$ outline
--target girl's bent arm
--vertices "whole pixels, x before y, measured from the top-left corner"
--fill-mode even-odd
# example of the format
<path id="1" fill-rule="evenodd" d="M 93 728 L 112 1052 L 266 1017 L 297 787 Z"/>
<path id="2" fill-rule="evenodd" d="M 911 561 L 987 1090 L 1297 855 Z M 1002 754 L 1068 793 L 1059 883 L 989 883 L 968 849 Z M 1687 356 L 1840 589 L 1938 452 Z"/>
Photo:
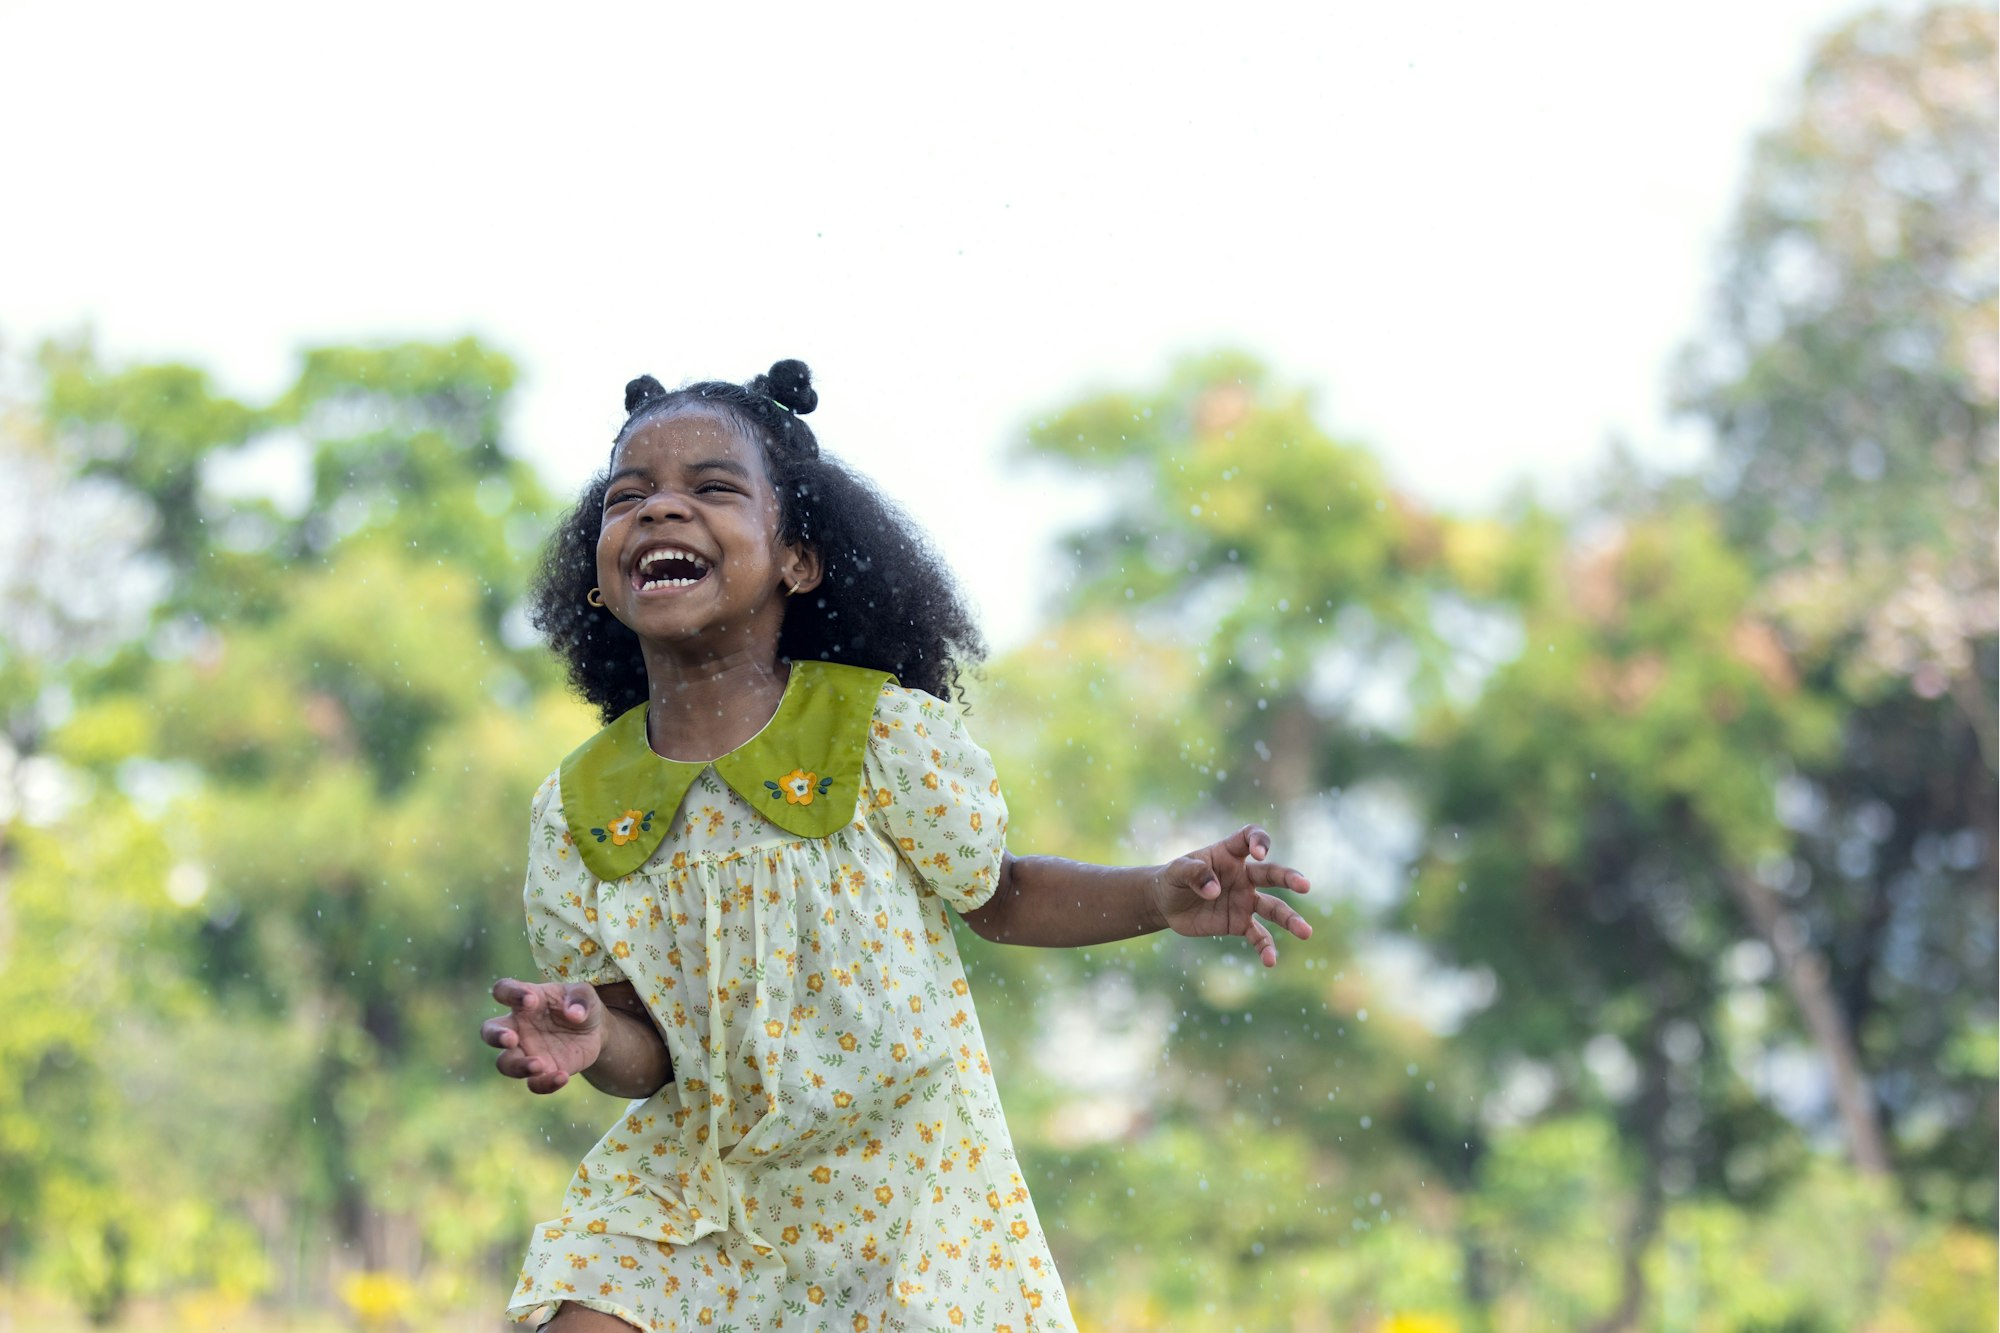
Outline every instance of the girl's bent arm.
<path id="1" fill-rule="evenodd" d="M 980 936 L 995 942 L 1049 947 L 1083 946 L 1119 940 L 1167 928 L 1188 936 L 1242 935 L 1268 967 L 1276 963 L 1276 949 L 1265 919 L 1304 940 L 1312 930 L 1296 910 L 1263 889 L 1309 890 L 1307 879 L 1295 869 L 1268 862 L 1270 836 L 1257 826 L 1247 826 L 1230 837 L 1159 866 L 1126 868 L 1090 865 L 1053 857 L 1003 855 L 998 889 L 986 903 L 963 917 Z"/>
<path id="2" fill-rule="evenodd" d="M 582 1071 L 585 1079 L 602 1092 L 618 1097 L 639 1098 L 650 1096 L 675 1078 L 671 1058 L 660 1034 L 654 1026 L 631 983 L 618 983 L 596 986 L 597 994 L 607 1010 L 603 1047 L 596 1061 Z"/>

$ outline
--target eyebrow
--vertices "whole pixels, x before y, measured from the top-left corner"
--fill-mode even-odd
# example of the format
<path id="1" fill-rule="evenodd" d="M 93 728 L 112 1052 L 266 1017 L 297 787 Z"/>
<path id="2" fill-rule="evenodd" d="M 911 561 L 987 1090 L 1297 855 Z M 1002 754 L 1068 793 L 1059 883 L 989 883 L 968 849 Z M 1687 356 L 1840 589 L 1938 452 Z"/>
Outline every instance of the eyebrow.
<path id="1" fill-rule="evenodd" d="M 691 472 L 708 471 L 721 471 L 735 476 L 746 481 L 751 480 L 751 473 L 746 467 L 732 460 L 724 458 L 712 458 L 689 464 L 687 470 Z"/>

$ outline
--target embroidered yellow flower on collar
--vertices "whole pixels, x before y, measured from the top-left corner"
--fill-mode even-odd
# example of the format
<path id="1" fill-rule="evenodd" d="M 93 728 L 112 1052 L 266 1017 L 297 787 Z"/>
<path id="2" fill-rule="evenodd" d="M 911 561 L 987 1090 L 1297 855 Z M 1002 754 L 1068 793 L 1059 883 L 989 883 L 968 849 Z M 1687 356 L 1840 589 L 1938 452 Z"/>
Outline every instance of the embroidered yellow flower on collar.
<path id="1" fill-rule="evenodd" d="M 602 843 L 608 840 L 613 846 L 623 846 L 637 838 L 641 833 L 650 831 L 655 812 L 627 809 L 618 820 L 612 822 L 607 829 L 594 827 L 589 830 L 597 841 Z"/>
<path id="2" fill-rule="evenodd" d="M 816 795 L 824 794 L 832 784 L 832 776 L 820 777 L 815 773 L 800 769 L 796 769 L 775 782 L 767 780 L 763 783 L 773 800 L 781 796 L 790 804 L 807 806 L 811 805 Z"/>

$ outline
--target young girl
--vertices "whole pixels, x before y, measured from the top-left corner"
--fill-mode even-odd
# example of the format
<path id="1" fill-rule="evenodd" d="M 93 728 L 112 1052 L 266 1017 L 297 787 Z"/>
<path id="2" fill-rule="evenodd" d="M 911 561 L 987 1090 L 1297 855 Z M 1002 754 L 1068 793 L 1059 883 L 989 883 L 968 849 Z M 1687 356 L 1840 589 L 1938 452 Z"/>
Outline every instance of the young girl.
<path id="1" fill-rule="evenodd" d="M 578 1167 L 558 1217 L 536 1228 L 509 1313 L 562 1333 L 713 1329 L 1071 1329 L 1072 1319 L 1008 1134 L 946 908 L 987 939 L 1027 945 L 1088 945 L 1170 928 L 1186 935 L 1241 935 L 1273 966 L 1272 923 L 1305 940 L 1311 928 L 1266 888 L 1307 889 L 1300 873 L 1268 862 L 1269 837 L 1255 826 L 1157 868 L 1113 869 L 1007 852 L 1005 806 L 990 762 L 947 702 L 979 639 L 943 563 L 874 487 L 822 454 L 803 418 L 818 402 L 804 364 L 783 360 L 745 385 L 701 383 L 670 393 L 649 376 L 632 382 L 610 460 L 553 537 L 534 594 L 535 620 L 609 725 L 564 760 L 535 796 L 525 899 L 532 952 L 547 981 L 500 980 L 493 994 L 509 1011 L 482 1028 L 502 1072 L 548 1094 L 576 1075 L 633 1103 Z"/>

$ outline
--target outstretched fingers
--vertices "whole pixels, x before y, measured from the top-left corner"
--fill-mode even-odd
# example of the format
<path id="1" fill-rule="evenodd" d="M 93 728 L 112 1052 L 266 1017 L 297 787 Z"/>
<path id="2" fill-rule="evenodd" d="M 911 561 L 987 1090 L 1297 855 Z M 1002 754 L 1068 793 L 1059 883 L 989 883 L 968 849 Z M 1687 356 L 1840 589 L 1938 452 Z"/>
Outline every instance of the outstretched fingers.
<path id="1" fill-rule="evenodd" d="M 520 1046 L 520 1035 L 508 1025 L 507 1018 L 491 1019 L 482 1026 L 482 1039 L 501 1050 L 495 1061 L 495 1068 L 506 1077 L 526 1080 L 531 1092 L 552 1093 L 568 1083 L 569 1076 L 544 1058 L 532 1055 Z"/>
<path id="2" fill-rule="evenodd" d="M 1272 845 L 1270 834 L 1260 826 L 1251 824 L 1244 826 L 1220 844 L 1221 850 L 1243 862 L 1245 876 L 1252 885 L 1259 888 L 1278 888 L 1301 893 L 1309 891 L 1309 881 L 1295 868 L 1267 861 Z"/>
<path id="3" fill-rule="evenodd" d="M 531 1092 L 542 1094 L 552 1093 L 564 1087 L 569 1080 L 569 1075 L 559 1070 L 540 1068 L 527 1078 L 527 1086 Z"/>
<path id="4" fill-rule="evenodd" d="M 1302 915 L 1282 900 L 1265 893 L 1258 893 L 1254 911 L 1301 940 L 1310 939 L 1313 929 Z"/>
<path id="5" fill-rule="evenodd" d="M 1310 885 L 1305 875 L 1293 867 L 1262 861 L 1245 863 L 1246 876 L 1251 884 L 1259 888 L 1276 888 L 1294 892 L 1304 893 L 1309 891 Z"/>
<path id="6" fill-rule="evenodd" d="M 540 996 L 536 988 L 528 983 L 512 978 L 501 978 L 494 983 L 492 994 L 496 1001 L 514 1010 L 530 1009 L 539 1006 Z"/>
<path id="7" fill-rule="evenodd" d="M 495 1061 L 496 1070 L 508 1077 L 525 1080 L 532 1093 L 551 1094 L 566 1085 L 570 1076 L 544 1054 L 532 1054 L 523 1046 L 524 1032 L 540 1043 L 546 1033 L 564 1024 L 581 1025 L 589 1018 L 587 985 L 573 983 L 552 996 L 549 988 L 504 977 L 491 988 L 494 999 L 509 1009 L 508 1013 L 487 1019 L 481 1026 L 481 1039 L 500 1052 Z"/>
<path id="8" fill-rule="evenodd" d="M 1240 829 L 1221 844 L 1222 848 L 1230 854 L 1246 861 L 1260 861 L 1269 853 L 1271 842 L 1268 832 L 1259 826 L 1251 824 Z"/>
<path id="9" fill-rule="evenodd" d="M 1243 933 L 1249 944 L 1258 955 L 1263 966 L 1267 968 L 1274 967 L 1277 960 L 1277 953 L 1274 941 L 1270 932 L 1263 922 L 1253 917 Z"/>
<path id="10" fill-rule="evenodd" d="M 552 1009 L 552 1016 L 572 1024 L 583 1024 L 589 1017 L 588 1000 L 592 991 L 588 983 L 571 983 L 562 987 L 560 1001 L 544 994 L 547 988 L 511 978 L 501 978 L 495 982 L 492 991 L 494 999 L 519 1014 L 530 1014 Z"/>
<path id="11" fill-rule="evenodd" d="M 1274 967 L 1278 956 L 1273 935 L 1260 916 L 1302 940 L 1310 939 L 1312 932 L 1310 924 L 1295 910 L 1281 900 L 1264 893 L 1258 893 L 1253 909 L 1253 914 L 1242 933 L 1252 948 L 1258 953 L 1261 963 L 1267 968 Z"/>
<path id="12" fill-rule="evenodd" d="M 521 1036 L 510 1015 L 487 1019 L 481 1026 L 481 1038 L 487 1044 L 501 1051 L 495 1062 L 498 1071 L 511 1078 L 528 1078 L 540 1071 L 540 1062 L 529 1055 L 521 1046 Z"/>

